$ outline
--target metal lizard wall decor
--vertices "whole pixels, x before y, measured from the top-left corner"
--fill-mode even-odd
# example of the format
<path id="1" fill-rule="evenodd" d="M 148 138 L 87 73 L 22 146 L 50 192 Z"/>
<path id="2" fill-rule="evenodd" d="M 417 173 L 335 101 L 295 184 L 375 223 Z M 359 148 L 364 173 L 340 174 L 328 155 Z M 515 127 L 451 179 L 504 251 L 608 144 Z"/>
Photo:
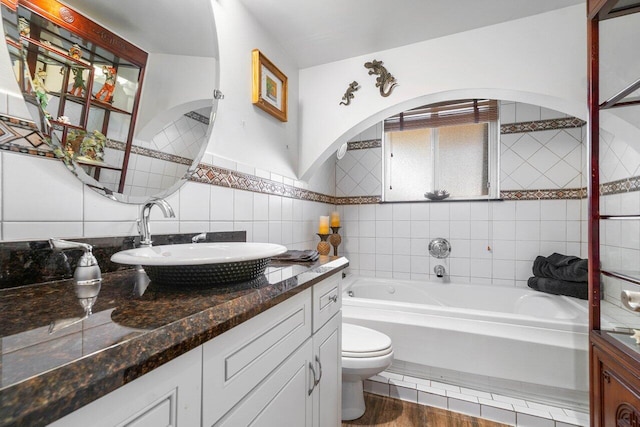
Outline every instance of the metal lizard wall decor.
<path id="1" fill-rule="evenodd" d="M 368 75 L 379 75 L 376 79 L 376 87 L 379 87 L 381 96 L 386 97 L 390 95 L 394 88 L 397 84 L 395 77 L 392 76 L 383 65 L 382 61 L 373 60 L 373 61 L 364 63 L 364 67 L 369 69 Z"/>
<path id="2" fill-rule="evenodd" d="M 340 102 L 340 105 L 344 105 L 346 106 L 350 105 L 351 101 L 354 97 L 354 93 L 353 92 L 357 91 L 360 87 L 357 81 L 353 81 L 353 82 L 349 84 L 349 86 L 346 91 L 342 98 L 343 102 Z"/>

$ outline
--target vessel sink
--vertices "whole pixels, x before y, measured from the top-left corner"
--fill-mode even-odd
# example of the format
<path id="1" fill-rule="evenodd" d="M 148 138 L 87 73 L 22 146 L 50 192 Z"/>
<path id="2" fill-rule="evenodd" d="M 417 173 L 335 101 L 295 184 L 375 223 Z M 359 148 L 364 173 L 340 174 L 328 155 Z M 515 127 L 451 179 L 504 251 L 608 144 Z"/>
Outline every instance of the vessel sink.
<path id="1" fill-rule="evenodd" d="M 264 243 L 230 242 L 203 243 L 164 245 L 145 247 L 121 251 L 111 256 L 111 261 L 122 264 L 142 266 L 154 286 L 173 287 L 207 287 L 213 285 L 252 280 L 262 275 L 271 257 L 287 252 L 287 248 L 281 245 Z"/>

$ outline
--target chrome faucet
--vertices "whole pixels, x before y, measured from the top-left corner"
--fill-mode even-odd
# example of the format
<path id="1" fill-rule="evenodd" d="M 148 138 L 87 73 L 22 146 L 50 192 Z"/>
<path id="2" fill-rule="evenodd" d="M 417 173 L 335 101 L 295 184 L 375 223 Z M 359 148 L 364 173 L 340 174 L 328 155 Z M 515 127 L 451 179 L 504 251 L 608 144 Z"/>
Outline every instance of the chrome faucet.
<path id="1" fill-rule="evenodd" d="M 140 246 L 151 246 L 152 244 L 149 223 L 149 219 L 151 208 L 155 205 L 159 207 L 163 213 L 165 217 L 175 217 L 175 213 L 169 204 L 163 199 L 153 198 L 146 202 L 141 209 L 140 217 L 137 222 L 140 235 Z"/>
<path id="2" fill-rule="evenodd" d="M 434 268 L 434 272 L 438 278 L 440 278 L 444 277 L 445 273 L 445 267 L 441 265 L 436 265 Z"/>
<path id="3" fill-rule="evenodd" d="M 193 244 L 206 241 L 207 235 L 206 231 L 197 235 L 193 236 L 191 240 Z"/>

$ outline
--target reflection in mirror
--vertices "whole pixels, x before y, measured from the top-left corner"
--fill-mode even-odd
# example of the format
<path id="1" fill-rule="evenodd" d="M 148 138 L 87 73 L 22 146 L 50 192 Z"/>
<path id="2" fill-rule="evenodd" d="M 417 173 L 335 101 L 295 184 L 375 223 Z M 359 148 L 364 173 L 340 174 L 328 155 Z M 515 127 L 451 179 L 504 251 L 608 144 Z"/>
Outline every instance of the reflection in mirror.
<path id="1" fill-rule="evenodd" d="M 2 0 L 3 25 L 12 66 L 27 105 L 47 144 L 42 144 L 65 161 L 69 169 L 91 187 L 116 200 L 140 203 L 152 196 L 163 197 L 176 190 L 195 169 L 206 147 L 215 109 L 213 91 L 217 84 L 217 46 L 210 2 L 191 0 L 177 8 L 167 1 L 142 2 L 70 0 L 65 3 L 37 0 Z"/>

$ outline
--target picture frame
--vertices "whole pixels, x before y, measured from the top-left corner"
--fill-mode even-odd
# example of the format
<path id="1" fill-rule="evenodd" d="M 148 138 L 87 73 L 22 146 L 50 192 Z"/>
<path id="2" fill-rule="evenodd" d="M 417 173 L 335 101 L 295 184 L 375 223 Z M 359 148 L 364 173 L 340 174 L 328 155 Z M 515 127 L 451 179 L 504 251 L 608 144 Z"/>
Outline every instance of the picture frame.
<path id="1" fill-rule="evenodd" d="M 287 106 L 288 80 L 286 75 L 281 71 L 267 58 L 257 49 L 252 50 L 252 103 L 283 122 L 287 122 Z"/>

